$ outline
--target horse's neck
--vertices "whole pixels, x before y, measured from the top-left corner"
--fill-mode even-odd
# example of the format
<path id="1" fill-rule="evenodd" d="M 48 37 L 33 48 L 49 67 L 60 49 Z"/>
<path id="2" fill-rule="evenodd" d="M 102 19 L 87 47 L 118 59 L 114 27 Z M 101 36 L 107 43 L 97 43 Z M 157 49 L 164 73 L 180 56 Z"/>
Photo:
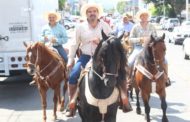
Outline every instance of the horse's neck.
<path id="1" fill-rule="evenodd" d="M 89 78 L 88 83 L 89 81 L 89 87 L 92 94 L 95 98 L 100 99 L 104 99 L 110 96 L 114 88 L 109 87 L 105 86 L 104 81 L 105 80 L 101 80 L 97 75 L 92 72 L 94 71 L 90 71 L 89 74 Z"/>
<path id="2" fill-rule="evenodd" d="M 153 73 L 153 74 L 157 72 L 157 70 L 154 59 L 153 55 L 151 51 L 151 48 L 146 48 L 144 51 L 144 59 L 143 64 L 146 68 L 147 69 L 152 73 Z"/>

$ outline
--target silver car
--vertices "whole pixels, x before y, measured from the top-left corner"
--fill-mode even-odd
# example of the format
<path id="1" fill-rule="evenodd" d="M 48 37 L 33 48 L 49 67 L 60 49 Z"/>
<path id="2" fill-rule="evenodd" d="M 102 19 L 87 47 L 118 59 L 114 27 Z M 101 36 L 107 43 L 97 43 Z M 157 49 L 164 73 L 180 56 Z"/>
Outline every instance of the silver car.
<path id="1" fill-rule="evenodd" d="M 190 55 L 190 38 L 189 37 L 185 39 L 183 43 L 183 49 L 184 55 L 184 59 L 189 59 Z"/>

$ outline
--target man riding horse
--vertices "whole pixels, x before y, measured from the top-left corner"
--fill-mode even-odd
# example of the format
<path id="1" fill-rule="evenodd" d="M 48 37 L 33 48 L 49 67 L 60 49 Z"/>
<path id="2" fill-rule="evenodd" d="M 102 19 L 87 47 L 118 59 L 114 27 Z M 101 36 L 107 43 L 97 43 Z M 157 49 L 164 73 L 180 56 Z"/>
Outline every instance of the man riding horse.
<path id="1" fill-rule="evenodd" d="M 51 11 L 44 14 L 44 18 L 47 22 L 48 20 L 48 24 L 47 24 L 42 28 L 42 32 L 40 38 L 40 42 L 42 42 L 47 45 L 50 46 L 51 46 L 55 49 L 56 49 L 59 54 L 66 63 L 68 61 L 67 54 L 68 53 L 66 53 L 68 49 L 64 48 L 63 48 L 62 44 L 63 44 L 67 43 L 68 39 L 68 37 L 66 31 L 66 30 L 63 25 L 62 25 L 57 22 L 60 21 L 61 17 L 62 16 L 58 13 L 54 11 Z M 35 84 L 35 83 L 34 79 L 30 84 L 31 85 Z"/>
<path id="2" fill-rule="evenodd" d="M 142 10 L 137 13 L 137 18 L 138 18 L 140 22 L 133 26 L 132 30 L 131 31 L 129 39 L 130 43 L 134 44 L 134 48 L 132 54 L 129 56 L 128 61 L 128 65 L 130 68 L 131 69 L 130 74 L 130 78 L 128 80 L 129 85 L 130 83 L 130 82 L 132 74 L 133 66 L 136 59 L 136 58 L 142 50 L 144 46 L 147 42 L 149 39 L 151 34 L 155 36 L 157 35 L 156 29 L 148 20 L 150 16 L 150 13 L 146 10 Z M 167 78 L 166 79 L 166 86 L 169 86 L 170 84 L 170 82 L 168 76 L 168 64 L 166 59 L 165 58 L 164 69 Z"/>
<path id="3" fill-rule="evenodd" d="M 108 24 L 103 21 L 99 20 L 99 18 L 103 12 L 103 9 L 98 5 L 94 3 L 87 3 L 89 4 L 85 4 L 81 9 L 81 15 L 87 18 L 86 20 L 87 20 L 77 27 L 76 32 L 76 38 L 71 45 L 69 52 L 68 58 L 68 62 L 67 67 L 71 70 L 69 78 L 69 103 L 69 107 L 66 113 L 66 116 L 70 117 L 74 115 L 75 114 L 76 106 L 76 96 L 77 82 L 80 75 L 81 69 L 82 66 L 84 68 L 89 61 L 93 55 L 96 48 L 98 44 L 102 38 L 101 32 L 102 30 L 107 34 L 108 34 L 112 31 Z M 122 93 L 126 93 L 122 99 L 124 102 L 123 104 L 127 106 L 130 110 L 129 103 L 127 97 L 127 90 L 123 87 L 121 86 Z M 73 67 L 73 64 L 75 55 L 78 48 L 80 49 L 82 53 L 78 60 Z"/>

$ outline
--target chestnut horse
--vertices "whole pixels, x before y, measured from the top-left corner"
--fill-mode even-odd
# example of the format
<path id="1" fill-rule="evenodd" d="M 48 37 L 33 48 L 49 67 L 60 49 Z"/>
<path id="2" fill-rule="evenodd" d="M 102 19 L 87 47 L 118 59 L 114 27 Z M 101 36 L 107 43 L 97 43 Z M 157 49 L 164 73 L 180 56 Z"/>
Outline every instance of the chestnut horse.
<path id="1" fill-rule="evenodd" d="M 151 92 L 155 92 L 159 95 L 161 102 L 161 106 L 163 113 L 162 122 L 168 122 L 168 120 L 166 114 L 167 105 L 166 100 L 165 82 L 166 78 L 164 71 L 164 66 L 166 46 L 164 41 L 165 35 L 164 33 L 162 37 L 154 37 L 151 35 L 150 39 L 145 45 L 145 46 L 143 50 L 138 57 L 135 63 L 134 77 L 135 83 L 135 88 L 137 99 L 137 104 L 136 102 L 137 107 L 136 111 L 139 115 L 141 112 L 141 110 L 139 100 L 139 91 L 141 91 L 142 98 L 144 103 L 145 109 L 146 118 L 147 122 L 150 122 L 150 115 L 149 117 L 150 110 L 149 101 Z"/>
<path id="2" fill-rule="evenodd" d="M 31 45 L 27 45 L 25 42 L 24 44 L 27 49 L 26 54 L 27 70 L 30 75 L 34 75 L 34 78 L 32 78 L 36 81 L 41 97 L 43 112 L 43 121 L 46 122 L 46 109 L 47 105 L 46 98 L 46 93 L 49 88 L 52 88 L 54 91 L 54 95 L 53 99 L 54 103 L 54 109 L 53 118 L 54 120 L 57 119 L 56 110 L 57 112 L 57 107 L 62 107 L 63 109 L 64 103 L 64 98 L 61 99 L 60 87 L 63 80 L 64 82 L 64 86 L 65 86 L 64 90 L 66 90 L 66 83 L 67 79 L 66 70 L 66 64 L 64 60 L 54 51 L 50 49 L 42 43 L 38 42 L 36 43 Z M 56 105 L 58 104 L 59 106 Z"/>

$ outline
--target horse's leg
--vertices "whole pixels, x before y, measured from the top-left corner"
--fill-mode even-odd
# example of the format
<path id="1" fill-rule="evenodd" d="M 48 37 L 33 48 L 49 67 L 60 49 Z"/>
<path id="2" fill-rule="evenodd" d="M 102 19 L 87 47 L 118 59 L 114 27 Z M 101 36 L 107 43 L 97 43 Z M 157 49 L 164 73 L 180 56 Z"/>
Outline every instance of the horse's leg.
<path id="1" fill-rule="evenodd" d="M 43 121 L 46 122 L 47 117 L 46 116 L 46 109 L 47 105 L 46 98 L 46 92 L 47 90 L 45 88 L 39 87 L 38 88 L 40 92 L 41 99 L 43 112 Z"/>
<path id="2" fill-rule="evenodd" d="M 57 118 L 57 113 L 56 115 L 57 107 L 57 103 L 60 102 L 61 98 L 60 97 L 60 85 L 58 88 L 57 86 L 54 90 L 54 98 L 53 96 L 54 106 L 53 119 L 54 120 L 58 119 Z"/>
<path id="3" fill-rule="evenodd" d="M 142 90 L 141 92 L 142 94 L 142 98 L 144 103 L 145 111 L 145 115 L 146 113 L 145 119 L 148 121 L 146 122 L 150 122 L 150 117 L 149 112 L 150 114 L 150 108 L 149 103 L 150 93 L 145 92 L 147 91 Z"/>
<path id="4" fill-rule="evenodd" d="M 136 107 L 136 112 L 137 114 L 141 114 L 141 111 L 139 99 L 139 93 L 140 91 L 138 87 L 135 88 L 136 97 L 137 101 L 136 99 L 136 105 L 137 109 Z"/>
<path id="5" fill-rule="evenodd" d="M 162 89 L 160 93 L 158 93 L 158 94 L 160 98 L 161 102 L 161 106 L 163 113 L 162 122 L 168 122 L 168 119 L 166 115 L 167 104 L 166 101 L 166 93 L 164 88 L 163 91 Z"/>
<path id="6" fill-rule="evenodd" d="M 61 103 L 59 108 L 58 109 L 59 111 L 63 111 L 64 109 L 65 100 L 65 96 L 67 89 L 68 85 L 67 87 L 67 83 L 68 82 L 64 81 L 63 92 L 63 94 L 61 98 Z"/>

